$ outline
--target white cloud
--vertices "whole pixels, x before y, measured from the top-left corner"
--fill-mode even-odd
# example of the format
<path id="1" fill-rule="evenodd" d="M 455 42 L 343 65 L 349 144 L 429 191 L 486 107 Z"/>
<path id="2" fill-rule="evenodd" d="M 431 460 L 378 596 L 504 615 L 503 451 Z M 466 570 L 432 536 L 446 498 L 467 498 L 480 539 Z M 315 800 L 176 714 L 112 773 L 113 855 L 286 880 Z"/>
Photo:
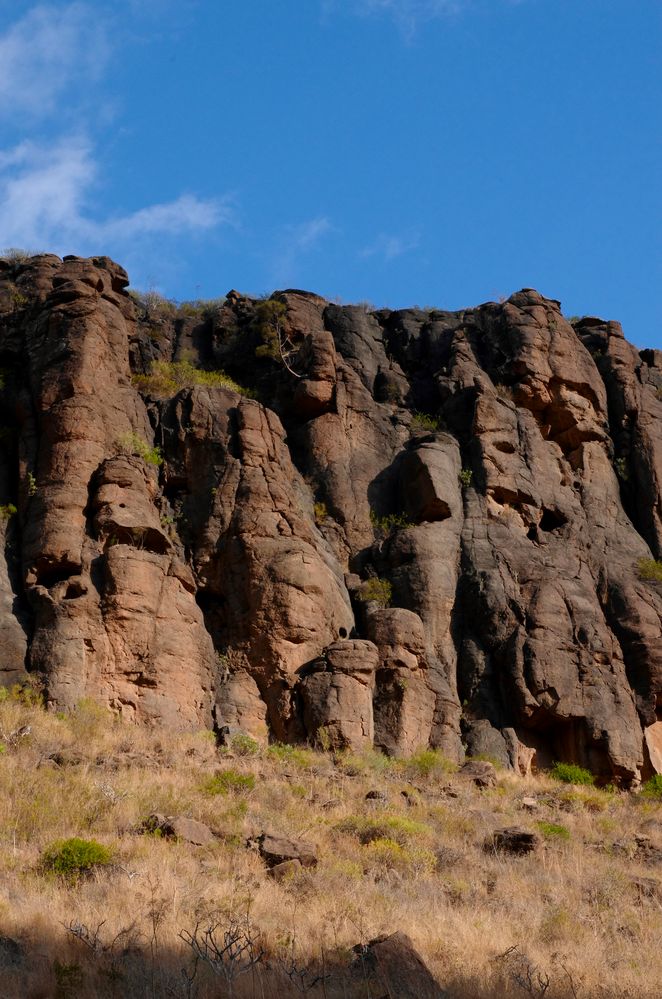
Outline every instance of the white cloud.
<path id="1" fill-rule="evenodd" d="M 302 257 L 316 249 L 322 238 L 334 230 L 329 218 L 323 216 L 319 216 L 299 224 L 294 224 L 285 226 L 272 262 L 270 279 L 276 284 L 290 284 L 296 281 Z"/>
<path id="2" fill-rule="evenodd" d="M 83 137 L 62 139 L 52 147 L 25 142 L 12 149 L 0 152 L 0 247 L 22 246 L 32 250 L 48 250 L 61 253 L 127 252 L 135 239 L 167 235 L 182 235 L 211 229 L 233 220 L 228 199 L 204 200 L 187 193 L 172 201 L 145 207 L 124 215 L 102 219 L 96 218 L 90 209 L 91 195 L 99 173 L 91 146 Z"/>
<path id="3" fill-rule="evenodd" d="M 399 235 L 380 233 L 373 242 L 360 251 L 359 255 L 361 258 L 380 257 L 387 263 L 417 248 L 421 239 L 417 234 Z"/>
<path id="4" fill-rule="evenodd" d="M 109 45 L 105 35 L 103 18 L 90 7 L 82 3 L 76 2 L 57 6 L 45 4 L 36 5 L 0 35 L 0 116 L 13 117 L 27 114 L 37 117 L 47 116 L 55 107 L 63 92 L 76 83 L 86 84 L 100 76 L 109 55 Z"/>

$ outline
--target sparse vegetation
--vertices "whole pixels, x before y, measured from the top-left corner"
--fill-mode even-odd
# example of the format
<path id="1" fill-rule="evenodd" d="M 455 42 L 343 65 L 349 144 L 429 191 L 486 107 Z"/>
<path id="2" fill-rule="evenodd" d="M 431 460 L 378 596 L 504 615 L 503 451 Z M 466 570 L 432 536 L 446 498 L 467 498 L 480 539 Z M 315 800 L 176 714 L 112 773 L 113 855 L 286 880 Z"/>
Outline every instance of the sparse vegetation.
<path id="1" fill-rule="evenodd" d="M 158 446 L 150 446 L 140 435 L 133 431 L 129 431 L 119 436 L 115 441 L 116 453 L 136 456 L 142 458 L 147 464 L 159 467 L 163 462 L 161 451 Z"/>
<path id="2" fill-rule="evenodd" d="M 0 521 L 6 521 L 8 520 L 17 513 L 17 507 L 12 503 L 8 503 L 0 506 Z"/>
<path id="3" fill-rule="evenodd" d="M 110 850 L 95 840 L 87 840 L 77 837 L 73 837 L 56 841 L 46 848 L 42 855 L 42 865 L 44 870 L 69 880 L 75 880 L 88 873 L 95 867 L 106 865 L 110 862 L 112 854 Z"/>
<path id="4" fill-rule="evenodd" d="M 593 774 L 588 770 L 572 763 L 556 762 L 551 769 L 550 774 L 553 779 L 560 781 L 564 783 L 579 785 L 593 785 L 595 781 Z"/>
<path id="5" fill-rule="evenodd" d="M 614 461 L 614 468 L 619 479 L 623 482 L 627 482 L 630 478 L 629 467 L 626 457 L 621 456 Z"/>
<path id="6" fill-rule="evenodd" d="M 242 733 L 236 733 L 231 737 L 230 744 L 231 751 L 238 756 L 243 757 L 248 757 L 255 756 L 259 753 L 260 749 L 259 743 L 250 736 Z"/>
<path id="7" fill-rule="evenodd" d="M 433 432 L 438 432 L 444 430 L 444 424 L 442 418 L 423 412 L 418 411 L 413 413 L 410 426 L 412 430 L 421 430 Z"/>
<path id="8" fill-rule="evenodd" d="M 458 475 L 460 484 L 464 487 L 468 487 L 471 485 L 473 477 L 473 470 L 467 467 L 463 467 Z"/>
<path id="9" fill-rule="evenodd" d="M 314 516 L 315 522 L 318 526 L 324 523 L 329 516 L 327 507 L 324 502 L 316 502 L 314 505 Z"/>
<path id="10" fill-rule="evenodd" d="M 371 577 L 362 584 L 357 595 L 358 599 L 362 602 L 375 602 L 382 607 L 389 607 L 392 597 L 392 586 L 389 580 L 377 577 Z"/>
<path id="11" fill-rule="evenodd" d="M 655 774 L 644 783 L 642 787 L 641 794 L 645 797 L 662 801 L 662 774 Z"/>
<path id="12" fill-rule="evenodd" d="M 414 526 L 414 522 L 404 513 L 394 513 L 382 516 L 377 515 L 375 511 L 371 509 L 370 514 L 370 521 L 375 530 L 383 536 L 387 536 L 398 530 Z"/>
<path id="13" fill-rule="evenodd" d="M 222 370 L 206 370 L 195 367 L 188 358 L 176 362 L 158 361 L 153 362 L 148 375 L 133 375 L 132 382 L 139 390 L 147 394 L 164 398 L 171 397 L 183 389 L 198 386 L 205 386 L 213 388 L 226 388 L 252 399 L 255 394 L 250 390 L 241 386 Z"/>
<path id="14" fill-rule="evenodd" d="M 501 770 L 496 788 L 481 790 L 456 774 L 440 752 L 423 749 L 403 761 L 370 750 L 326 756 L 303 745 L 261 747 L 252 739 L 248 756 L 231 747 L 232 763 L 207 732 L 180 733 L 125 725 L 90 700 L 64 716 L 46 710 L 17 688 L 0 698 L 0 729 L 6 749 L 0 756 L 0 872 L 3 888 L 3 932 L 21 947 L 21 961 L 2 966 L 3 996 L 13 999 L 32 994 L 87 999 L 148 996 L 208 999 L 228 992 L 226 970 L 237 998 L 256 995 L 324 997 L 322 985 L 307 987 L 322 972 L 328 999 L 356 995 L 345 978 L 354 946 L 398 928 L 406 932 L 453 999 L 511 999 L 528 994 L 519 983 L 551 982 L 545 995 L 566 999 L 585 997 L 656 999 L 662 968 L 658 945 L 662 915 L 654 895 L 657 873 L 633 860 L 639 839 L 656 841 L 662 801 L 645 786 L 638 797 L 561 784 L 542 773 L 524 780 Z M 269 876 L 258 850 L 246 847 L 251 838 L 266 828 L 281 836 L 311 840 L 319 865 L 278 882 Z M 518 824 L 539 832 L 548 844 L 543 855 L 509 858 L 484 851 L 483 842 L 498 827 Z M 199 848 L 176 836 L 137 834 L 146 815 L 188 815 L 215 831 L 213 842 Z M 297 972 L 307 991 L 297 993 L 290 978 L 275 978 L 284 966 Z M 231 964 L 226 938 L 248 946 Z M 524 789 L 538 801 L 533 816 L 521 806 Z M 193 991 L 189 990 L 197 946 L 207 957 L 199 957 Z"/>
<path id="15" fill-rule="evenodd" d="M 212 795 L 221 795 L 225 796 L 232 793 L 247 793 L 253 791 L 255 787 L 255 778 L 253 774 L 241 773 L 231 769 L 227 769 L 219 771 L 207 779 L 202 786 L 205 793 Z"/>
<path id="16" fill-rule="evenodd" d="M 570 833 L 567 827 L 564 825 L 547 821 L 538 821 L 537 826 L 542 835 L 547 839 L 570 840 Z"/>
<path id="17" fill-rule="evenodd" d="M 641 558 L 638 562 L 638 573 L 640 579 L 650 581 L 662 582 L 662 561 L 645 558 Z"/>

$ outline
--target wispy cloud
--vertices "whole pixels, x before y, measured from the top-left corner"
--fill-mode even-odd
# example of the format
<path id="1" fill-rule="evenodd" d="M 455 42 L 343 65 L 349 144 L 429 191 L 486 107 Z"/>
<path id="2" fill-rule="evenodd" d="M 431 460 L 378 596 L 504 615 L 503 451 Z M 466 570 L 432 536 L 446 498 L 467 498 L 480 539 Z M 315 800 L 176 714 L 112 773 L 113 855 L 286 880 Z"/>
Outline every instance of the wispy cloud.
<path id="1" fill-rule="evenodd" d="M 135 259 L 156 238 L 190 236 L 217 228 L 233 220 L 229 198 L 204 199 L 186 191 L 174 199 L 120 214 L 98 208 L 103 182 L 101 159 L 92 137 L 102 111 L 108 104 L 105 74 L 116 51 L 118 21 L 135 0 L 117 0 L 111 13 L 90 2 L 74 0 L 70 2 L 34 4 L 0 33 L 0 117 L 15 134 L 14 143 L 0 150 L 0 247 L 14 246 L 65 253 L 109 253 L 125 260 Z M 143 13 L 154 13 L 173 0 L 145 0 Z M 156 256 L 162 247 L 150 246 Z"/>
<path id="2" fill-rule="evenodd" d="M 365 259 L 373 257 L 379 257 L 387 263 L 417 248 L 420 242 L 419 234 L 412 233 L 405 235 L 399 235 L 380 233 L 375 240 L 359 252 L 359 257 Z"/>
<path id="3" fill-rule="evenodd" d="M 35 5 L 0 36 L 0 116 L 5 117 L 23 116 L 44 117 L 51 113 L 63 93 L 74 84 L 88 82 L 100 76 L 106 64 L 110 51 L 102 16 L 89 5 L 75 2 L 58 6 L 43 4 Z"/>
<path id="4" fill-rule="evenodd" d="M 134 240 L 156 236 L 189 234 L 216 227 L 232 220 L 231 208 L 227 200 L 204 200 L 187 193 L 170 202 L 148 206 L 127 214 L 99 219 L 91 209 L 93 190 L 100 172 L 90 144 L 82 137 L 68 137 L 51 146 L 25 142 L 0 154 L 0 247 L 18 245 L 33 249 L 87 253 L 128 251 Z"/>
<path id="5" fill-rule="evenodd" d="M 477 0 L 322 0 L 322 9 L 324 13 L 343 12 L 366 17 L 371 16 L 385 16 L 392 19 L 406 38 L 411 39 L 424 23 L 468 11 L 477 4 Z M 514 5 L 526 2 L 526 0 L 497 0 L 505 5 Z"/>
<path id="6" fill-rule="evenodd" d="M 305 255 L 313 252 L 324 237 L 333 231 L 333 226 L 327 216 L 319 216 L 304 222 L 285 226 L 280 237 L 277 241 L 277 248 L 272 260 L 270 276 L 271 281 L 276 284 L 290 284 L 296 282 L 302 259 Z"/>

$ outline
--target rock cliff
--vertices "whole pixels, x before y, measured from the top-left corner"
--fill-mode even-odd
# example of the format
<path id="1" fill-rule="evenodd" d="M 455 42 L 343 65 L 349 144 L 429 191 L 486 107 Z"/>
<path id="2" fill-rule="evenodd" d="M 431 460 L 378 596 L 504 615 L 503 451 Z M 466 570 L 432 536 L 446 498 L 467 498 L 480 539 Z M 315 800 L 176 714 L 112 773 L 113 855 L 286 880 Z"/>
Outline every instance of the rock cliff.
<path id="1" fill-rule="evenodd" d="M 0 262 L 0 504 L 0 634 L 3 640 L 2 683 L 36 677 L 59 710 L 91 697 L 130 719 L 175 727 L 203 726 L 289 741 L 308 739 L 330 748 L 375 746 L 400 755 L 431 745 L 456 759 L 484 753 L 520 770 L 569 759 L 625 786 L 662 767 L 662 590 L 641 576 L 640 561 L 662 556 L 662 353 L 627 344 L 617 323 L 587 317 L 570 324 L 556 303 L 527 288 L 506 300 L 455 313 L 437 310 L 371 311 L 292 289 L 258 302 L 233 292 L 218 302 L 176 309 L 152 296 L 131 298 L 126 273 L 109 259 L 43 256 Z"/>

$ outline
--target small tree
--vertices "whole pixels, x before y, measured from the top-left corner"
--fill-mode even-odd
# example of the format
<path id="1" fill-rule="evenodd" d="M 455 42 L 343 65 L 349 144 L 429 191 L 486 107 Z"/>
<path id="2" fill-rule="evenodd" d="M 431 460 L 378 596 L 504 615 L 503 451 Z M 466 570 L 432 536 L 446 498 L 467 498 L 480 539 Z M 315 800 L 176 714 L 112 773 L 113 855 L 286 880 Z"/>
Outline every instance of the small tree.
<path id="1" fill-rule="evenodd" d="M 304 377 L 294 369 L 291 363 L 297 350 L 289 334 L 285 331 L 283 323 L 287 310 L 284 303 L 276 299 L 269 299 L 259 303 L 256 309 L 256 326 L 263 342 L 256 348 L 256 357 L 270 358 L 281 362 L 291 375 L 297 378 Z"/>

